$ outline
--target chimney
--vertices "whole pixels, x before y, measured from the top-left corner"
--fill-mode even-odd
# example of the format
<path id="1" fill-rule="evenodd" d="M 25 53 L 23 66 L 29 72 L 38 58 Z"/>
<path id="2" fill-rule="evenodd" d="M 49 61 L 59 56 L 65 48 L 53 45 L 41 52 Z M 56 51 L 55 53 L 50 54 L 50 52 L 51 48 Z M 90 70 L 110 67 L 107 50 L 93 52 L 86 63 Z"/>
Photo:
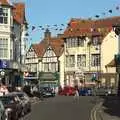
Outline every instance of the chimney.
<path id="1" fill-rule="evenodd" d="M 51 33 L 48 28 L 47 28 L 45 32 L 44 33 L 44 38 L 46 39 L 50 39 L 51 37 Z"/>

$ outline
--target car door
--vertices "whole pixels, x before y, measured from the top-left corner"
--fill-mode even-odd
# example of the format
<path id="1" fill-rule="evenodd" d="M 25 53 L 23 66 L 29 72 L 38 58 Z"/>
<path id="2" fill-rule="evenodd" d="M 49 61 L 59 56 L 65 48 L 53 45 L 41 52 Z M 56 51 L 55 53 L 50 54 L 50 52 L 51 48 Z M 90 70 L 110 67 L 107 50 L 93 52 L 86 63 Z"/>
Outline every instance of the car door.
<path id="1" fill-rule="evenodd" d="M 5 120 L 5 109 L 1 101 L 0 102 L 0 120 Z"/>

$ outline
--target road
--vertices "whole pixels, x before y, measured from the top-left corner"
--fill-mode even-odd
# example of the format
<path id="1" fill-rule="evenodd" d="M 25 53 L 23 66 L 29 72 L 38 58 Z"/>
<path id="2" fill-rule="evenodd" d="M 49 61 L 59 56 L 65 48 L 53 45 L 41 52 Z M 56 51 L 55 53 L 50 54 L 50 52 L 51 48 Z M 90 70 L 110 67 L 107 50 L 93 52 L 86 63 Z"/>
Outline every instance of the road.
<path id="1" fill-rule="evenodd" d="M 32 112 L 29 114 L 25 116 L 26 117 L 22 119 L 25 120 L 88 120 L 90 119 L 90 115 L 91 111 L 95 104 L 96 103 L 92 101 L 94 100 L 95 101 L 94 97 L 82 96 L 81 98 L 81 95 L 79 101 L 74 101 L 73 97 L 61 96 L 56 96 L 58 97 L 50 98 L 49 98 L 39 103 L 37 103 L 33 105 L 32 106 Z"/>

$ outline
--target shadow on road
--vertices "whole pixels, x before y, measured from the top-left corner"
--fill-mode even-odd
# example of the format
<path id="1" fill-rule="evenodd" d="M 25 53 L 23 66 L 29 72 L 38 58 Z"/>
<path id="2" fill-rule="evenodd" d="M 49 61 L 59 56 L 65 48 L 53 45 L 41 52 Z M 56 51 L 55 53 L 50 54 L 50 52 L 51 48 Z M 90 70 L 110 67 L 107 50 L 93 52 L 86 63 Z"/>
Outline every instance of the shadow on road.
<path id="1" fill-rule="evenodd" d="M 105 97 L 101 97 L 104 99 L 103 105 L 104 109 L 103 109 L 105 113 L 109 114 L 111 116 L 116 116 L 120 118 L 120 110 L 119 112 L 120 108 L 120 97 L 114 96 L 109 96 Z"/>

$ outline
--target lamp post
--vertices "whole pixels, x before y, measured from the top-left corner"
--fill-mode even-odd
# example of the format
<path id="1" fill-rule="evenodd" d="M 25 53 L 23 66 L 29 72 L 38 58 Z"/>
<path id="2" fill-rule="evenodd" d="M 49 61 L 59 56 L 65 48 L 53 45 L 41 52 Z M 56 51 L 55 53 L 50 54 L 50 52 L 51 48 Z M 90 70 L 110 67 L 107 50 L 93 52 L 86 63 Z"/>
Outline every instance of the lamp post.
<path id="1" fill-rule="evenodd" d="M 120 96 L 120 58 L 119 60 L 120 56 L 120 24 L 115 24 L 117 25 L 113 25 L 113 28 L 116 35 L 118 35 L 118 53 L 115 58 L 116 66 L 116 71 L 118 74 L 118 88 L 117 95 Z"/>

